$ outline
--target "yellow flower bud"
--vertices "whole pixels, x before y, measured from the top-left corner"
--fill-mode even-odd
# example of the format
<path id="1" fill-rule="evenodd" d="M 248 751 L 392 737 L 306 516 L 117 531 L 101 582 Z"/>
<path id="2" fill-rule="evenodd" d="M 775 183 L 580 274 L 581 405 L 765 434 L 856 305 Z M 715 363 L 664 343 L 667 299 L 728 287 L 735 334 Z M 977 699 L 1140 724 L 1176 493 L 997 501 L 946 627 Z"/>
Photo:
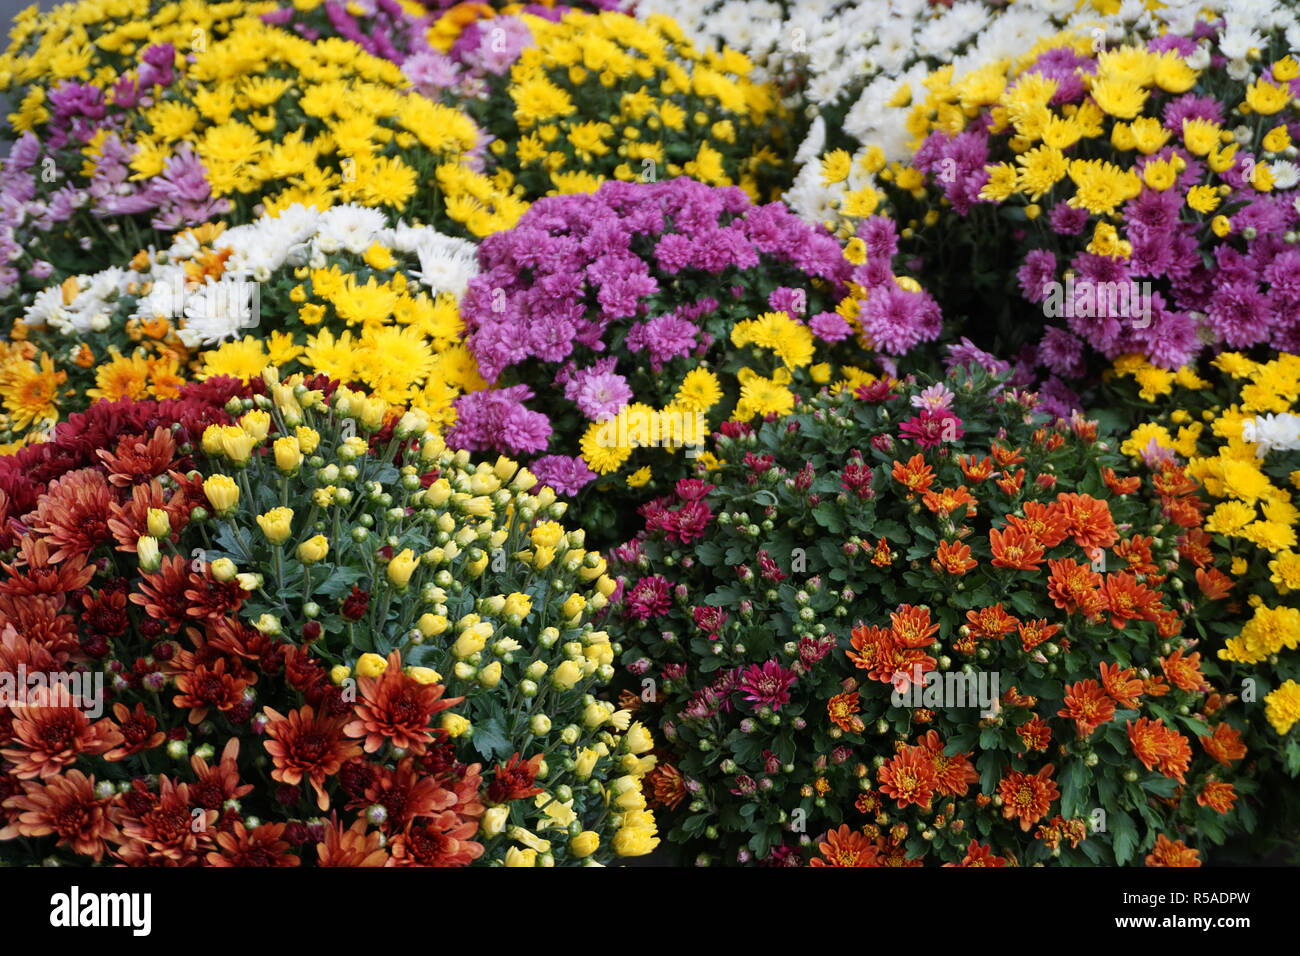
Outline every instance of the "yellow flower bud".
<path id="1" fill-rule="evenodd" d="M 404 673 L 413 680 L 419 684 L 426 685 L 439 683 L 442 679 L 440 674 L 431 668 L 420 666 L 411 666 L 404 669 Z"/>
<path id="2" fill-rule="evenodd" d="M 319 445 L 320 437 L 317 431 L 309 427 L 303 426 L 299 426 L 295 431 L 294 437 L 296 438 L 301 452 L 305 455 L 309 455 L 313 453 Z"/>
<path id="3" fill-rule="evenodd" d="M 504 806 L 490 807 L 484 812 L 480 825 L 480 832 L 487 837 L 493 837 L 503 832 L 509 815 L 509 808 Z"/>
<path id="4" fill-rule="evenodd" d="M 287 436 L 277 439 L 273 444 L 274 455 L 277 469 L 286 474 L 292 474 L 301 464 L 304 457 L 296 437 Z"/>
<path id="5" fill-rule="evenodd" d="M 228 582 L 234 579 L 238 572 L 237 566 L 230 558 L 220 558 L 210 563 L 209 568 L 214 579 L 220 582 Z"/>
<path id="6" fill-rule="evenodd" d="M 308 565 L 314 564 L 324 559 L 329 551 L 329 540 L 323 535 L 318 534 L 301 543 L 297 549 L 297 555 L 300 561 Z"/>
<path id="7" fill-rule="evenodd" d="M 470 722 L 460 715 L 449 712 L 445 712 L 441 719 L 441 727 L 450 737 L 457 738 L 465 734 L 470 728 Z"/>
<path id="8" fill-rule="evenodd" d="M 449 626 L 446 618 L 441 615 L 437 615 L 430 613 L 425 613 L 416 621 L 416 626 L 424 637 L 431 637 L 443 633 Z"/>
<path id="9" fill-rule="evenodd" d="M 572 660 L 565 660 L 552 672 L 551 681 L 556 687 L 566 690 L 571 689 L 583 676 L 582 668 Z"/>
<path id="10" fill-rule="evenodd" d="M 650 829 L 639 827 L 621 827 L 615 834 L 612 841 L 612 846 L 616 855 L 621 857 L 642 856 L 650 853 L 658 846 L 659 840 Z"/>
<path id="11" fill-rule="evenodd" d="M 142 571 L 151 572 L 157 570 L 160 565 L 160 551 L 157 539 L 150 536 L 140 536 L 136 543 L 136 549 L 139 565 Z"/>
<path id="12" fill-rule="evenodd" d="M 241 429 L 259 443 L 265 440 L 268 434 L 271 423 L 271 417 L 268 412 L 260 409 L 255 409 L 244 414 L 238 421 Z"/>
<path id="13" fill-rule="evenodd" d="M 579 780 L 587 780 L 591 775 L 600 756 L 598 752 L 589 748 L 583 748 L 579 753 L 575 761 L 574 773 Z"/>
<path id="14" fill-rule="evenodd" d="M 233 479 L 225 475 L 212 475 L 203 482 L 204 494 L 218 516 L 223 516 L 236 508 L 238 504 L 240 493 L 238 486 Z"/>
<path id="15" fill-rule="evenodd" d="M 392 558 L 388 564 L 386 573 L 388 581 L 396 588 L 401 589 L 405 588 L 419 563 L 412 550 L 407 548 Z"/>
<path id="16" fill-rule="evenodd" d="M 507 596 L 503 610 L 506 615 L 518 615 L 521 619 L 526 618 L 531 611 L 532 605 L 532 598 L 526 594 L 516 592 Z"/>
<path id="17" fill-rule="evenodd" d="M 507 851 L 504 862 L 506 867 L 533 867 L 537 865 L 537 851 L 532 849 L 521 850 L 512 846 Z"/>
<path id="18" fill-rule="evenodd" d="M 293 509 L 286 507 L 276 507 L 257 517 L 257 521 L 267 540 L 273 545 L 282 545 L 290 536 L 292 532 Z"/>
<path id="19" fill-rule="evenodd" d="M 586 606 L 586 598 L 576 592 L 570 595 L 561 608 L 561 614 L 567 618 L 571 619 L 579 615 Z"/>
<path id="20" fill-rule="evenodd" d="M 495 688 L 499 683 L 502 676 L 502 665 L 500 661 L 493 661 L 481 669 L 478 674 L 478 681 L 480 685 L 486 688 Z"/>
<path id="21" fill-rule="evenodd" d="M 583 859 L 592 855 L 600 846 L 600 836 L 594 831 L 587 830 L 581 832 L 572 838 L 569 844 L 570 851 L 575 858 Z"/>
<path id="22" fill-rule="evenodd" d="M 373 653 L 366 653 L 361 655 L 356 664 L 356 673 L 361 677 L 375 678 L 380 676 L 386 671 L 388 664 L 387 660 L 379 654 Z"/>
<path id="23" fill-rule="evenodd" d="M 654 745 L 653 737 L 647 728 L 640 721 L 631 725 L 624 737 L 624 742 L 627 750 L 634 754 L 640 754 L 653 749 Z"/>
<path id="24" fill-rule="evenodd" d="M 351 669 L 345 665 L 340 664 L 331 668 L 329 672 L 329 676 L 332 683 L 336 685 L 341 685 L 345 680 L 351 676 Z"/>
<path id="25" fill-rule="evenodd" d="M 466 627 L 453 645 L 452 652 L 459 659 L 467 658 L 482 650 L 493 633 L 492 624 L 485 622 L 480 622 Z"/>
<path id="26" fill-rule="evenodd" d="M 169 536 L 171 531 L 170 517 L 164 509 L 158 508 L 149 508 L 147 512 L 147 529 L 150 535 L 156 538 L 164 538 Z"/>

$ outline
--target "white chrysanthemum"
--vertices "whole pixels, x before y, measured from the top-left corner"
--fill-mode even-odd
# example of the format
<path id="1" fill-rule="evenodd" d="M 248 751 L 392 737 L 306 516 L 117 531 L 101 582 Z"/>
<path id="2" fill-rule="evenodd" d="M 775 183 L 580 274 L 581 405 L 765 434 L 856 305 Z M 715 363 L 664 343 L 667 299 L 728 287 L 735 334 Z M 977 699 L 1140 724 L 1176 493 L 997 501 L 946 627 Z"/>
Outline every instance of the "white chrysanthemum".
<path id="1" fill-rule="evenodd" d="M 24 323 L 28 325 L 47 325 L 62 332 L 67 332 L 71 329 L 63 299 L 61 286 L 55 285 L 46 288 L 37 293 L 24 314 Z"/>
<path id="2" fill-rule="evenodd" d="M 186 275 L 183 267 L 173 263 L 154 265 L 151 271 L 152 283 L 148 292 L 138 300 L 132 313 L 133 317 L 145 319 L 164 318 L 169 320 L 174 319 L 183 313 L 185 294 Z"/>
<path id="3" fill-rule="evenodd" d="M 1257 445 L 1256 455 L 1262 459 L 1272 450 L 1293 451 L 1300 450 L 1300 416 L 1290 413 L 1274 414 L 1270 413 L 1243 421 L 1242 434 L 1243 440 Z"/>
<path id="4" fill-rule="evenodd" d="M 204 285 L 188 293 L 185 300 L 185 325 L 179 332 L 182 341 L 189 347 L 214 345 L 238 336 L 246 329 L 255 327 L 258 322 L 259 289 L 257 283 L 246 279 L 227 279 L 219 282 L 209 279 Z"/>
<path id="5" fill-rule="evenodd" d="M 433 291 L 450 293 L 458 299 L 463 295 L 470 279 L 478 274 L 477 249 L 472 242 L 443 235 L 429 229 L 426 238 L 415 250 L 420 262 L 420 270 L 416 273 L 421 281 Z"/>
<path id="6" fill-rule="evenodd" d="M 803 142 L 796 153 L 794 160 L 796 167 L 801 168 L 819 158 L 825 148 L 826 142 L 826 123 L 822 116 L 818 115 L 813 121 Z"/>
<path id="7" fill-rule="evenodd" d="M 806 222 L 819 224 L 839 221 L 837 206 L 841 190 L 837 187 L 827 187 L 822 183 L 819 164 L 813 163 L 803 167 L 791 188 L 785 192 L 783 198 L 795 213 Z"/>
<path id="8" fill-rule="evenodd" d="M 1278 160 L 1269 164 L 1274 180 L 1274 188 L 1284 190 L 1294 188 L 1300 181 L 1300 168 L 1295 163 L 1284 160 Z"/>
<path id="9" fill-rule="evenodd" d="M 321 215 L 317 231 L 317 244 L 323 246 L 330 242 L 357 255 L 365 252 L 378 232 L 385 228 L 386 221 L 382 211 L 353 204 L 346 204 L 333 207 Z"/>

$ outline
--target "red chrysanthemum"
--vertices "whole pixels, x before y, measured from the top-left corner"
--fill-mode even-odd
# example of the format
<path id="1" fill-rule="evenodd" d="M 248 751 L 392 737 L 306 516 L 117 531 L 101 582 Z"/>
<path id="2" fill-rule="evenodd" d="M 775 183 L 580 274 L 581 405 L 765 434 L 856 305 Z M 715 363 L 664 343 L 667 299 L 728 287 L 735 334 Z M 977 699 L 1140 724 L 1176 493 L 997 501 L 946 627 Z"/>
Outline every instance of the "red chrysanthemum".
<path id="1" fill-rule="evenodd" d="M 354 708 L 355 717 L 343 728 L 348 736 L 364 740 L 364 750 L 372 754 L 386 743 L 416 755 L 423 754 L 435 736 L 429 724 L 432 717 L 460 702 L 463 698 L 440 699 L 446 688 L 441 683 L 422 684 L 403 672 L 399 653 L 395 651 L 388 656 L 388 666 L 378 678 L 363 677 L 358 680 L 361 696 Z"/>
<path id="2" fill-rule="evenodd" d="M 216 837 L 217 848 L 206 855 L 208 865 L 218 867 L 292 867 L 300 865 L 300 858 L 289 852 L 291 846 L 283 837 L 287 825 L 278 823 L 263 824 L 250 831 L 237 820 L 230 831 L 218 833 Z"/>
<path id="3" fill-rule="evenodd" d="M 309 705 L 284 716 L 268 707 L 265 711 L 270 720 L 266 728 L 267 741 L 263 744 L 275 763 L 271 778 L 296 787 L 306 778 L 316 792 L 318 808 L 323 811 L 329 809 L 329 798 L 323 787 L 325 780 L 337 773 L 345 762 L 361 753 L 361 747 L 343 736 L 346 719 L 338 717 L 317 716 Z"/>

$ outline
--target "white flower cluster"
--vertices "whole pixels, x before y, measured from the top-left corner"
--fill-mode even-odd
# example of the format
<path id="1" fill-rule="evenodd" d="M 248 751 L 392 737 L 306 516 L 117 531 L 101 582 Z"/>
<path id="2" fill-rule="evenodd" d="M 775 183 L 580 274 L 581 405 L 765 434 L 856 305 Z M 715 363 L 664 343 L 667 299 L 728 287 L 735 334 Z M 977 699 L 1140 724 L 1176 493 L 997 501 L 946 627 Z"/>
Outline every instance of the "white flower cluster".
<path id="1" fill-rule="evenodd" d="M 217 345 L 258 324 L 259 285 L 283 267 L 324 268 L 328 257 L 342 251 L 361 256 L 376 242 L 396 254 L 417 256 L 421 268 L 413 272 L 433 294 L 447 292 L 459 299 L 478 270 L 475 243 L 442 234 L 428 226 L 410 226 L 400 221 L 391 228 L 381 211 L 351 204 L 336 206 L 323 213 L 296 203 L 275 216 L 264 216 L 252 223 L 227 229 L 206 248 L 193 230 L 179 234 L 166 251 L 147 251 L 147 262 L 128 269 L 113 267 L 92 275 L 80 275 L 39 292 L 23 317 L 28 325 L 45 324 L 72 338 L 108 330 L 122 296 L 136 297 L 128 317 L 144 321 L 165 319 L 176 323 L 181 340 L 189 347 Z M 214 254 L 224 257 L 218 277 L 207 273 L 203 257 Z"/>
<path id="2" fill-rule="evenodd" d="M 1273 450 L 1288 451 L 1300 451 L 1300 416 L 1289 412 L 1260 415 L 1244 421 L 1242 427 L 1242 437 L 1244 441 L 1257 445 L 1256 454 L 1261 459 Z"/>

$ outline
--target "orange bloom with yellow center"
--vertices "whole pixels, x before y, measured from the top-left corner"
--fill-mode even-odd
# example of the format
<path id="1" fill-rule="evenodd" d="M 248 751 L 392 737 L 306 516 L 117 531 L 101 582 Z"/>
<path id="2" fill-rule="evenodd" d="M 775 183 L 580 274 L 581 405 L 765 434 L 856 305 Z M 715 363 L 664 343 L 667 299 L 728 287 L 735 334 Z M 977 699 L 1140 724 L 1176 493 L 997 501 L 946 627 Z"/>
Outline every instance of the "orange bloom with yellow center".
<path id="1" fill-rule="evenodd" d="M 907 489 L 909 500 L 917 494 L 922 494 L 928 491 L 934 479 L 933 470 L 925 463 L 922 455 L 918 452 L 905 464 L 896 461 L 893 466 L 892 477 Z"/>
<path id="2" fill-rule="evenodd" d="M 968 516 L 975 516 L 977 500 L 971 496 L 963 484 L 954 489 L 947 488 L 936 491 L 926 491 L 921 498 L 925 506 L 933 513 L 948 516 L 961 507 L 966 507 Z"/>
<path id="3" fill-rule="evenodd" d="M 971 630 L 977 637 L 1000 640 L 1007 634 L 1015 631 L 1020 622 L 1013 616 L 1007 613 L 1000 602 L 989 607 L 967 611 L 966 619 Z"/>
<path id="4" fill-rule="evenodd" d="M 1017 497 L 1022 489 L 1026 471 L 1022 468 L 1013 473 L 1008 473 L 996 480 L 996 484 L 1002 492 L 1010 497 Z"/>
<path id="5" fill-rule="evenodd" d="M 1141 480 L 1140 476 L 1119 477 L 1113 468 L 1105 467 L 1102 473 L 1103 480 L 1113 495 L 1120 496 L 1135 493 L 1140 488 Z"/>
<path id="6" fill-rule="evenodd" d="M 1091 551 L 1101 548 L 1108 548 L 1118 540 L 1119 534 L 1106 502 L 1085 494 L 1063 493 L 1057 496 L 1056 504 L 1065 522 L 1067 534 L 1073 537 L 1076 544 Z"/>
<path id="7" fill-rule="evenodd" d="M 827 833 L 825 841 L 817 844 L 821 855 L 810 860 L 809 865 L 813 867 L 868 867 L 877 865 L 876 860 L 879 851 L 876 845 L 859 832 L 851 830 L 847 825 L 842 825 L 836 830 L 832 830 Z"/>
<path id="8" fill-rule="evenodd" d="M 990 529 L 989 540 L 993 558 L 991 563 L 996 567 L 1021 570 L 1036 570 L 1041 564 L 1044 557 L 1044 550 L 1027 531 L 1010 526 L 1002 530 Z"/>
<path id="9" fill-rule="evenodd" d="M 1174 686 L 1189 692 L 1197 692 L 1209 689 L 1209 685 L 1199 668 L 1200 656 L 1199 651 L 1187 657 L 1183 656 L 1183 649 L 1179 648 L 1173 654 L 1161 659 L 1161 665 L 1165 675 Z"/>
<path id="10" fill-rule="evenodd" d="M 859 694 L 855 691 L 835 695 L 827 702 L 827 710 L 829 718 L 837 727 L 846 732 L 861 733 L 864 728 L 864 724 L 861 718 L 857 716 L 860 708 L 860 701 Z"/>
<path id="11" fill-rule="evenodd" d="M 1011 770 L 999 783 L 998 794 L 1003 800 L 1002 810 L 1004 818 L 1018 820 L 1022 831 L 1028 832 L 1048 811 L 1051 805 L 1060 795 L 1059 790 L 1051 777 L 1055 765 L 1047 764 L 1035 774 Z"/>
<path id="12" fill-rule="evenodd" d="M 978 562 L 971 557 L 971 551 L 970 547 L 960 542 L 944 540 L 939 543 L 935 557 L 931 563 L 936 572 L 954 575 L 963 575 L 977 566 Z"/>
<path id="13" fill-rule="evenodd" d="M 1180 783 L 1185 783 L 1184 774 L 1190 764 L 1191 756 L 1190 746 L 1186 738 L 1157 719 L 1139 718 L 1136 722 L 1130 721 L 1126 725 L 1133 752 L 1148 770 L 1157 769 L 1165 776 L 1176 780 Z"/>
<path id="14" fill-rule="evenodd" d="M 1243 759 L 1247 752 L 1247 748 L 1242 742 L 1241 733 L 1226 723 L 1221 723 L 1214 726 L 1210 735 L 1198 738 L 1207 755 L 1224 766 L 1230 766 L 1233 761 Z"/>
<path id="15" fill-rule="evenodd" d="M 1118 707 L 1125 709 L 1137 709 L 1144 690 L 1143 682 L 1137 678 L 1135 668 L 1122 668 L 1117 664 L 1108 664 L 1104 661 L 1099 664 L 1102 684 L 1108 694 L 1115 702 Z"/>
<path id="16" fill-rule="evenodd" d="M 897 611 L 891 613 L 891 630 L 894 640 L 903 647 L 911 649 L 918 649 L 926 647 L 932 643 L 939 628 L 938 623 L 931 623 L 930 610 L 926 607 L 916 607 L 906 604 L 899 607 Z"/>
<path id="17" fill-rule="evenodd" d="M 1221 814 L 1230 812 L 1237 798 L 1237 794 L 1234 787 L 1228 783 L 1211 779 L 1206 783 L 1197 797 L 1197 805 L 1206 806 Z"/>
<path id="18" fill-rule="evenodd" d="M 109 351 L 111 360 L 96 370 L 96 387 L 87 390 L 87 395 L 92 398 L 113 401 L 124 399 L 138 400 L 147 397 L 150 368 L 148 361 L 140 355 L 123 356 L 114 345 Z"/>
<path id="19" fill-rule="evenodd" d="M 1049 624 L 1045 618 L 1020 622 L 1018 629 L 1018 635 L 1026 652 L 1030 652 L 1040 645 L 1050 640 L 1060 629 L 1059 625 Z"/>
<path id="20" fill-rule="evenodd" d="M 1066 521 L 1059 509 L 1052 505 L 1047 505 L 1037 502 L 1026 502 L 1023 507 L 1024 517 L 1008 516 L 1008 524 L 1026 531 L 1045 549 L 1057 546 L 1067 537 Z"/>
<path id="21" fill-rule="evenodd" d="M 1101 725 L 1110 721 L 1115 716 L 1115 704 L 1097 681 L 1090 679 L 1067 685 L 1063 708 L 1058 712 L 1058 716 L 1073 720 L 1075 724 L 1078 738 L 1087 738 Z"/>
<path id="22" fill-rule="evenodd" d="M 1050 744 L 1052 734 L 1049 726 L 1036 714 L 1031 720 L 1016 728 L 1016 732 L 1020 739 L 1026 751 L 1045 751 Z"/>
<path id="23" fill-rule="evenodd" d="M 958 463 L 965 478 L 976 485 L 986 480 L 992 475 L 994 469 L 992 460 L 986 456 L 978 460 L 972 455 L 963 455 L 958 458 Z"/>
<path id="24" fill-rule="evenodd" d="M 1050 572 L 1047 584 L 1048 594 L 1058 609 L 1068 612 L 1079 612 L 1088 617 L 1093 617 L 1105 607 L 1105 599 L 1100 592 L 1102 577 L 1089 566 L 1080 564 L 1072 559 L 1048 560 Z"/>
<path id="25" fill-rule="evenodd" d="M 1135 575 L 1128 572 L 1120 572 L 1106 575 L 1102 588 L 1102 593 L 1105 603 L 1105 609 L 1110 613 L 1112 626 L 1122 630 L 1128 621 L 1134 619 L 1155 620 L 1156 611 L 1161 607 L 1159 594 L 1144 585 L 1138 583 Z"/>
<path id="26" fill-rule="evenodd" d="M 997 442 L 993 442 L 990 447 L 994 459 L 999 467 L 1004 469 L 1014 465 L 1023 463 L 1025 459 L 1019 448 L 1009 449 Z"/>
<path id="27" fill-rule="evenodd" d="M 1149 867 L 1200 867 L 1201 863 L 1198 851 L 1188 847 L 1180 840 L 1170 840 L 1163 834 L 1159 834 L 1152 852 L 1145 859 L 1145 865 Z"/>
<path id="28" fill-rule="evenodd" d="M 938 778 L 933 760 L 925 747 L 909 746 L 904 748 L 890 760 L 878 769 L 878 778 L 881 791 L 895 800 L 900 810 L 914 803 L 924 809 L 928 809 L 938 783 Z"/>

